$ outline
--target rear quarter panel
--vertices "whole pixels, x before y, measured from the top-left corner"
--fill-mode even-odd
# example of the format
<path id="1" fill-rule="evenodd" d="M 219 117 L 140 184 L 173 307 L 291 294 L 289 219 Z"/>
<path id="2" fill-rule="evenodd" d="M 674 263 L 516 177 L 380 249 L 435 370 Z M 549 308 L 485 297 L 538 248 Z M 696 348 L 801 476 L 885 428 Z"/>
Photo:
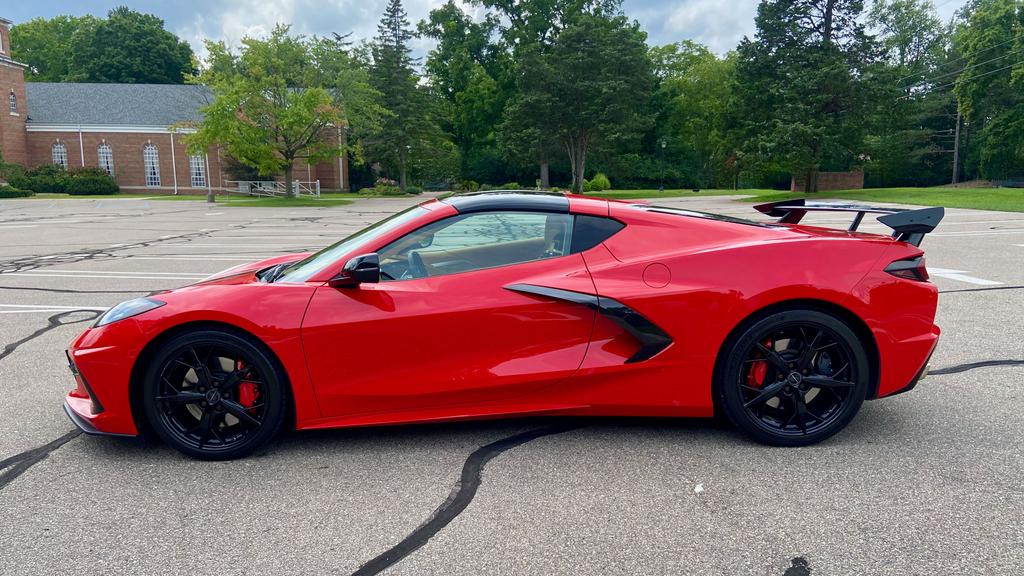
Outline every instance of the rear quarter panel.
<path id="1" fill-rule="evenodd" d="M 711 385 L 716 357 L 730 332 L 750 314 L 771 305 L 790 300 L 817 300 L 862 311 L 868 302 L 850 304 L 852 299 L 870 295 L 853 291 L 875 265 L 893 242 L 887 238 L 821 229 L 752 226 L 677 215 L 644 212 L 633 208 L 612 206 L 612 215 L 627 223 L 626 229 L 584 255 L 599 294 L 621 301 L 645 316 L 673 337 L 673 345 L 642 365 L 622 365 L 623 352 L 615 350 L 617 329 L 606 326 L 595 327 L 595 336 L 581 373 L 593 382 L 594 403 L 619 406 L 626 413 L 704 416 L 711 415 L 713 407 Z M 667 284 L 664 273 L 651 274 L 663 267 L 668 269 Z"/>

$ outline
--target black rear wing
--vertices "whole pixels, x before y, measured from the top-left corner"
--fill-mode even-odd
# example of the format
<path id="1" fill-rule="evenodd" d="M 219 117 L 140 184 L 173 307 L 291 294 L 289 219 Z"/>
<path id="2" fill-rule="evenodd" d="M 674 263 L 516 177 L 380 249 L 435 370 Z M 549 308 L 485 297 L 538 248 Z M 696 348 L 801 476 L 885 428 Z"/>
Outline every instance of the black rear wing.
<path id="1" fill-rule="evenodd" d="M 755 209 L 769 216 L 779 217 L 779 223 L 798 224 L 808 212 L 849 212 L 857 213 L 847 230 L 856 232 L 866 213 L 883 214 L 876 219 L 893 230 L 893 238 L 919 246 L 925 234 L 932 232 L 944 216 L 944 207 L 936 207 L 913 209 L 887 208 L 862 205 L 816 202 L 803 199 L 793 199 L 754 205 Z"/>

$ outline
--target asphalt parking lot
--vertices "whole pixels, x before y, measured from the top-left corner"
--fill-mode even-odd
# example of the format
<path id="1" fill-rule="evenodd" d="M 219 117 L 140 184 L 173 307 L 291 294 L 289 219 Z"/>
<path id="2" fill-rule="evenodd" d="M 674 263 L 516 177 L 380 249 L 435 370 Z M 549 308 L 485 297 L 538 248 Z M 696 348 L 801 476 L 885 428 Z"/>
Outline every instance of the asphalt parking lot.
<path id="1" fill-rule="evenodd" d="M 925 241 L 929 268 L 942 292 L 938 322 L 944 331 L 928 378 L 909 394 L 866 404 L 849 429 L 820 445 L 799 449 L 763 448 L 712 422 L 649 420 L 518 420 L 290 433 L 253 458 L 223 463 L 191 461 L 159 443 L 78 435 L 60 405 L 72 382 L 62 350 L 100 311 L 124 299 L 193 282 L 222 269 L 275 254 L 319 248 L 414 201 L 376 198 L 334 208 L 274 209 L 126 199 L 122 200 L 1 200 L 0 212 L 0 574 L 353 574 L 386 567 L 386 574 L 721 574 L 725 575 L 952 574 L 1024 574 L 1024 409 L 1024 214 L 954 209 Z M 457 490 L 463 469 L 485 463 L 482 483 L 462 513 L 411 554 L 408 540 Z M 745 216 L 755 214 L 749 206 L 722 198 L 666 199 L 665 204 Z M 515 435 L 538 430 L 549 433 L 479 449 Z"/>

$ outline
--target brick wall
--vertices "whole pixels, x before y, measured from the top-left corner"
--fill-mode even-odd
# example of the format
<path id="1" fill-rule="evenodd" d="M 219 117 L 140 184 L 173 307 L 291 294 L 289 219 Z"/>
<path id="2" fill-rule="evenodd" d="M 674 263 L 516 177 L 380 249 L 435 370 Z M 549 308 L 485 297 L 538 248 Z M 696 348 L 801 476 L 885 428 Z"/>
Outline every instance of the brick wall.
<path id="1" fill-rule="evenodd" d="M 206 187 L 192 188 L 189 166 L 189 157 L 181 134 L 174 134 L 172 151 L 172 135 L 168 133 L 141 133 L 81 132 L 81 140 L 79 132 L 42 132 L 30 131 L 28 135 L 28 167 L 52 163 L 52 148 L 56 142 L 64 143 L 67 151 L 69 169 L 88 167 L 99 167 L 98 147 L 105 143 L 112 147 L 114 178 L 124 191 L 147 191 L 157 193 L 174 193 L 176 176 L 178 194 L 206 194 Z M 157 146 L 161 180 L 160 187 L 147 187 L 145 178 L 143 149 L 148 143 Z M 218 150 L 210 149 L 208 153 L 209 168 L 207 175 L 210 186 L 216 189 L 222 188 L 224 177 L 221 173 L 221 157 Z"/>
<path id="2" fill-rule="evenodd" d="M 863 171 L 856 170 L 847 172 L 818 172 L 817 177 L 818 191 L 861 189 L 864 187 L 864 175 Z M 798 192 L 804 192 L 806 188 L 805 184 L 806 176 L 799 176 L 794 175 L 791 179 L 791 191 Z"/>
<path id="3" fill-rule="evenodd" d="M 0 55 L 0 151 L 5 162 L 21 164 L 26 163 L 27 159 L 25 125 L 28 112 L 25 89 L 24 70 L 18 65 Z M 17 114 L 10 114 L 8 98 L 13 90 L 17 103 Z"/>

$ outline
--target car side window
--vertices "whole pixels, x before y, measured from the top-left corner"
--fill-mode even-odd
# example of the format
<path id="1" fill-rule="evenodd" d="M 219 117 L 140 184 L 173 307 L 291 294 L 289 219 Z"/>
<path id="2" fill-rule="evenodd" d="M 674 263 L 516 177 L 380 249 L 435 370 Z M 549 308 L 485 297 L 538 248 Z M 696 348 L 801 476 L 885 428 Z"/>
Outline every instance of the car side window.
<path id="1" fill-rule="evenodd" d="M 568 255 L 571 251 L 573 219 L 572 215 L 555 213 L 510 211 L 506 212 L 483 212 L 454 216 L 422 227 L 378 250 L 383 280 L 401 280 L 443 275 L 497 267 Z"/>

